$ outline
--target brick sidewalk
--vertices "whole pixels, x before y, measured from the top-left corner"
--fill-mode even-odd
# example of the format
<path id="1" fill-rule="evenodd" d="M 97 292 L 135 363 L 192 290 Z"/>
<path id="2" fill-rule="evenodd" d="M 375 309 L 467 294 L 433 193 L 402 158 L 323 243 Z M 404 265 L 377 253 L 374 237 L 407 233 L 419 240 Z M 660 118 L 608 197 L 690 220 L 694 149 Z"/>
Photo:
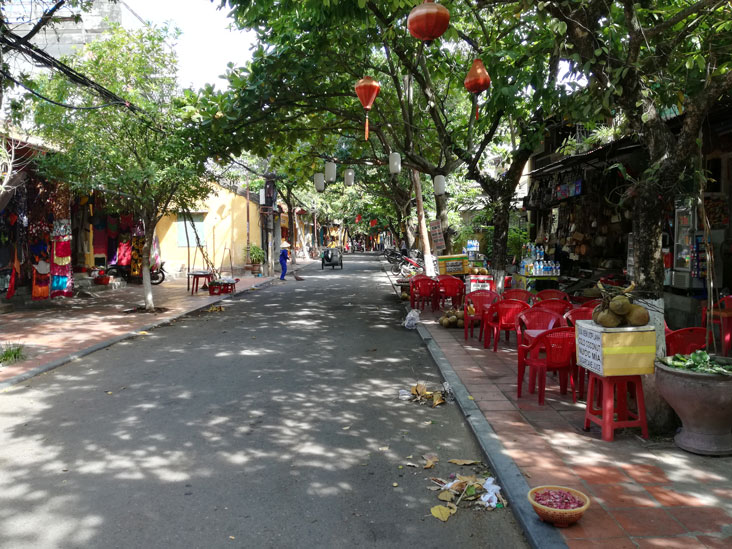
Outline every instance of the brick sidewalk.
<path id="1" fill-rule="evenodd" d="M 186 288 L 186 278 L 167 279 L 162 285 L 152 287 L 155 307 L 166 309 L 160 313 L 136 313 L 124 312 L 144 304 L 142 285 L 132 284 L 120 289 L 99 292 L 92 297 L 48 300 L 27 309 L 0 315 L 0 343 L 19 343 L 24 344 L 25 360 L 0 368 L 0 387 L 22 380 L 33 374 L 58 366 L 76 357 L 125 338 L 133 333 L 171 320 L 185 314 L 220 301 L 229 295 L 210 296 L 208 291 L 200 290 L 193 296 Z M 245 276 L 236 285 L 236 294 L 270 282 L 273 278 Z"/>
<path id="2" fill-rule="evenodd" d="M 642 439 L 638 428 L 617 431 L 614 443 L 601 441 L 599 427 L 593 426 L 590 432 L 583 432 L 584 402 L 572 403 L 571 393 L 561 396 L 557 382 L 550 376 L 547 382 L 546 405 L 539 406 L 536 394 L 529 394 L 524 384 L 524 397 L 517 399 L 517 361 L 515 336 L 507 344 L 503 335 L 496 354 L 474 338 L 465 343 L 462 329 L 445 329 L 436 322 L 437 313 L 422 312 L 422 322 L 446 357 L 530 486 L 558 484 L 576 488 L 591 496 L 590 508 L 579 523 L 561 531 L 570 548 L 603 547 L 615 549 L 645 547 L 667 548 L 732 547 L 732 457 L 720 458 L 696 456 L 676 448 L 672 440 Z"/>

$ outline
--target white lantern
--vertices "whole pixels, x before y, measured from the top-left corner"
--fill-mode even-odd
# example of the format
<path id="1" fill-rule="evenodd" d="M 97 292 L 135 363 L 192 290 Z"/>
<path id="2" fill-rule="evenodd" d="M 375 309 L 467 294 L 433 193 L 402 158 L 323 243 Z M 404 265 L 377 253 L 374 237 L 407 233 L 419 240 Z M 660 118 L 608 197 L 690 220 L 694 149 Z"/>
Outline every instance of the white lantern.
<path id="1" fill-rule="evenodd" d="M 316 173 L 314 176 L 314 182 L 315 188 L 317 192 L 323 192 L 325 189 L 325 177 L 323 173 Z"/>
<path id="2" fill-rule="evenodd" d="M 260 205 L 265 205 L 265 189 L 263 188 L 259 190 L 259 201 Z"/>
<path id="3" fill-rule="evenodd" d="M 344 180 L 345 186 L 349 187 L 353 185 L 354 184 L 355 176 L 355 171 L 352 169 L 347 169 L 345 172 L 344 176 Z"/>
<path id="4" fill-rule="evenodd" d="M 399 152 L 393 152 L 389 154 L 389 170 L 391 174 L 397 174 L 401 172 L 401 158 Z"/>
<path id="5" fill-rule="evenodd" d="M 446 188 L 446 179 L 444 175 L 436 175 L 433 180 L 434 186 L 434 191 L 435 195 L 441 195 L 445 194 Z"/>
<path id="6" fill-rule="evenodd" d="M 325 163 L 325 180 L 329 183 L 336 182 L 336 164 L 330 161 Z"/>

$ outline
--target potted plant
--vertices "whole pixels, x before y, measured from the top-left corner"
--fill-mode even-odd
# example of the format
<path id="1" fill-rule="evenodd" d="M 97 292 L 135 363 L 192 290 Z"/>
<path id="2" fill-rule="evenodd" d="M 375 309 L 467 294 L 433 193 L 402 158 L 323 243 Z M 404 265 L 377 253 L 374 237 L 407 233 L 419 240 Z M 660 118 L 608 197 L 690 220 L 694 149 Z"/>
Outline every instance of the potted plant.
<path id="1" fill-rule="evenodd" d="M 656 386 L 659 393 L 675 411 L 682 423 L 682 427 L 674 439 L 678 447 L 693 453 L 707 455 L 732 455 L 732 360 L 710 355 L 704 351 L 696 351 L 688 355 L 677 355 L 665 358 L 656 362 Z"/>
<path id="2" fill-rule="evenodd" d="M 261 273 L 261 265 L 265 258 L 265 253 L 263 249 L 257 245 L 250 245 L 249 253 L 249 257 L 252 264 L 252 273 L 255 274 Z"/>

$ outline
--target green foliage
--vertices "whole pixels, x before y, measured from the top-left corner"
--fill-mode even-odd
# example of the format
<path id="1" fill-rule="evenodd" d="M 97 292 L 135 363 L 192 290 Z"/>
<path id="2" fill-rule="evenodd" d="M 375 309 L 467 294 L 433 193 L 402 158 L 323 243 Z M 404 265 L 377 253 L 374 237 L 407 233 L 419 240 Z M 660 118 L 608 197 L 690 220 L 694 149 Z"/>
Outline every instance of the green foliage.
<path id="1" fill-rule="evenodd" d="M 253 264 L 260 264 L 264 261 L 265 257 L 265 253 L 263 249 L 259 246 L 255 244 L 251 244 L 249 250 L 249 255 L 250 259 Z"/>
<path id="2" fill-rule="evenodd" d="M 7 365 L 24 359 L 25 357 L 23 344 L 17 343 L 5 343 L 0 345 L 0 365 Z"/>

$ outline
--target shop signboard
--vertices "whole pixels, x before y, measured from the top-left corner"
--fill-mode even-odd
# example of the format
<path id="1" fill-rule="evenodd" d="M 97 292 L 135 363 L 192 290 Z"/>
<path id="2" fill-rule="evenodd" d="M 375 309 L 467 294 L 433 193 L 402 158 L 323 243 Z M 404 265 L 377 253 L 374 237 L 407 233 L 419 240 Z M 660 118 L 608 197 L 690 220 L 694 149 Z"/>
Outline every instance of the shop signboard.
<path id="1" fill-rule="evenodd" d="M 441 223 L 439 219 L 430 221 L 430 230 L 432 241 L 434 246 L 437 251 L 445 249 L 445 245 L 444 236 L 441 227 Z"/>
<path id="2" fill-rule="evenodd" d="M 579 320 L 576 324 L 576 342 L 577 364 L 596 374 L 604 376 L 638 375 L 653 373 L 656 348 L 655 328 L 651 326 L 612 328 L 605 328 L 589 320 Z"/>

